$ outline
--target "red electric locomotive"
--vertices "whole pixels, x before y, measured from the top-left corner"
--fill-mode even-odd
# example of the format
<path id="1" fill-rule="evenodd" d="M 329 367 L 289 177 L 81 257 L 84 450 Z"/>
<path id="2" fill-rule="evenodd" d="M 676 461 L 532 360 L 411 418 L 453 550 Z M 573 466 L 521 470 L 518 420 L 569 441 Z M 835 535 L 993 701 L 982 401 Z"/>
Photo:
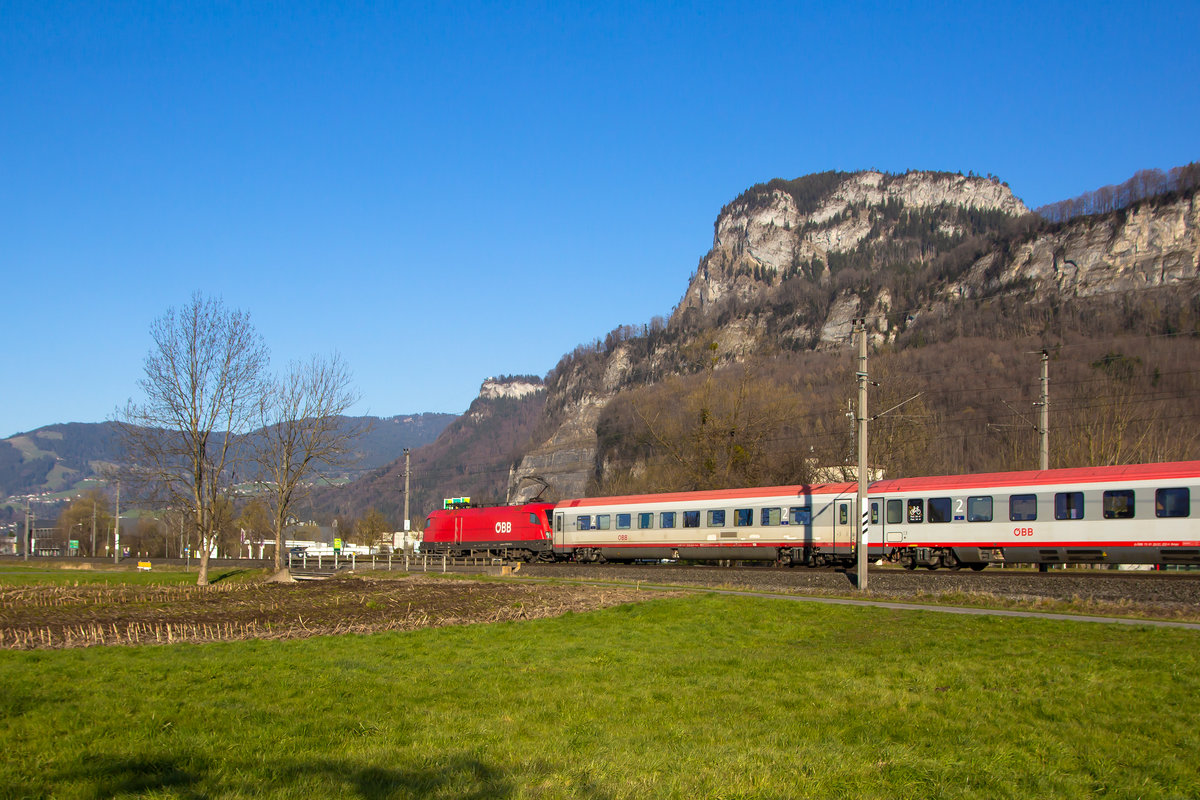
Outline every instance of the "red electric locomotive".
<path id="1" fill-rule="evenodd" d="M 487 555 L 531 561 L 539 558 L 549 560 L 553 558 L 553 543 L 551 523 L 554 503 L 528 503 L 520 505 L 485 507 L 458 507 L 432 511 L 426 520 L 420 551 L 425 554 L 446 554 L 452 556 Z"/>

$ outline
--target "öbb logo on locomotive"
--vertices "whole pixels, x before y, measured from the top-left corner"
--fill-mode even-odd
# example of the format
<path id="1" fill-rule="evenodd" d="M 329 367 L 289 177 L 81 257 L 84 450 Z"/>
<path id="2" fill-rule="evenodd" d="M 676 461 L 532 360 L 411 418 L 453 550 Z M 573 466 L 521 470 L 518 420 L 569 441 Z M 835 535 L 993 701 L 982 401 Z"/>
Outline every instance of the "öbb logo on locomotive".
<path id="1" fill-rule="evenodd" d="M 893 562 L 908 568 L 984 568 L 990 564 L 1200 564 L 1200 461 L 1152 464 L 877 480 L 869 485 L 865 508 L 857 509 L 857 483 L 845 482 L 610 497 L 577 498 L 551 503 L 438 509 L 426 519 L 422 552 L 455 555 L 483 553 L 527 560 L 595 562 L 765 560 L 791 566 L 852 566 L 857 556 L 859 519 L 865 522 L 868 559 Z"/>

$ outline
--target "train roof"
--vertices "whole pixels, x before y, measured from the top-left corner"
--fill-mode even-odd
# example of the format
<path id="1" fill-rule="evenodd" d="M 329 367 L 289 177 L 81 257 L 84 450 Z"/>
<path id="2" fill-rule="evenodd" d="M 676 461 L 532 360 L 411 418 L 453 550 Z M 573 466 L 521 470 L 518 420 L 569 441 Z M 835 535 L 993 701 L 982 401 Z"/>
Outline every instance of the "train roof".
<path id="1" fill-rule="evenodd" d="M 911 478 L 884 479 L 871 484 L 870 493 L 953 490 L 980 487 L 1010 487 L 1053 484 L 1075 484 L 1143 480 L 1174 480 L 1193 479 L 1200 476 L 1200 460 L 1162 463 L 1005 472 Z"/>
<path id="2" fill-rule="evenodd" d="M 1162 463 L 1020 471 L 875 480 L 869 487 L 869 494 L 900 492 L 935 491 L 989 487 L 1011 487 L 1056 484 L 1076 484 L 1141 480 L 1182 480 L 1200 477 L 1200 460 Z M 585 508 L 601 506 L 744 499 L 774 497 L 797 497 L 855 492 L 856 482 L 831 482 L 826 483 L 615 496 L 568 499 L 559 502 L 556 507 L 560 509 Z"/>
<path id="3" fill-rule="evenodd" d="M 557 503 L 557 508 L 584 508 L 594 506 L 681 502 L 771 497 L 800 497 L 817 494 L 837 494 L 855 490 L 855 482 L 830 483 L 727 489 L 666 493 L 583 498 L 564 500 Z"/>
<path id="4" fill-rule="evenodd" d="M 531 502 L 526 503 L 507 505 L 471 506 L 450 509 L 439 508 L 429 512 L 428 516 L 455 513 L 482 514 L 499 511 L 521 511 L 533 509 L 535 513 L 542 510 L 553 508 L 556 504 L 547 502 Z"/>

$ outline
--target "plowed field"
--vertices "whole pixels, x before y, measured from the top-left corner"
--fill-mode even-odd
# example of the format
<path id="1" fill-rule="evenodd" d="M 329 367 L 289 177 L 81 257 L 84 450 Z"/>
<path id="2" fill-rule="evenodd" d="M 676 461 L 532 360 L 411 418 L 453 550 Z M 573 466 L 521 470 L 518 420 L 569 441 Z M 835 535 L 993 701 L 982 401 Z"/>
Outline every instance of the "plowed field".
<path id="1" fill-rule="evenodd" d="M 0 589 L 0 648 L 27 649 L 260 638 L 281 639 L 330 634 L 365 633 L 448 625 L 531 619 L 586 611 L 651 597 L 633 588 L 547 585 L 451 580 L 412 576 L 400 579 L 376 580 L 358 578 L 292 583 L 233 583 L 208 586 L 135 586 L 131 585 L 29 586 Z"/>

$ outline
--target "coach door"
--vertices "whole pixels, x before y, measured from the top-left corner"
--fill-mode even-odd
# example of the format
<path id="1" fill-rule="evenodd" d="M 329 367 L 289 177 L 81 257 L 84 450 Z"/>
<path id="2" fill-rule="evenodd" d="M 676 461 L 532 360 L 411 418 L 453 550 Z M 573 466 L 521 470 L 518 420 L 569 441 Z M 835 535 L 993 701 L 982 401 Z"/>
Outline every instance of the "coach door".
<path id="1" fill-rule="evenodd" d="M 878 497 L 868 497 L 867 502 L 869 511 L 868 524 L 868 532 L 869 548 L 875 548 L 877 554 L 882 555 L 881 548 L 884 543 L 884 498 Z"/>
<path id="2" fill-rule="evenodd" d="M 854 534 L 855 530 L 853 508 L 854 502 L 852 498 L 839 496 L 832 504 L 833 520 L 833 530 L 834 548 L 836 552 L 843 553 L 849 552 L 854 544 Z"/>

